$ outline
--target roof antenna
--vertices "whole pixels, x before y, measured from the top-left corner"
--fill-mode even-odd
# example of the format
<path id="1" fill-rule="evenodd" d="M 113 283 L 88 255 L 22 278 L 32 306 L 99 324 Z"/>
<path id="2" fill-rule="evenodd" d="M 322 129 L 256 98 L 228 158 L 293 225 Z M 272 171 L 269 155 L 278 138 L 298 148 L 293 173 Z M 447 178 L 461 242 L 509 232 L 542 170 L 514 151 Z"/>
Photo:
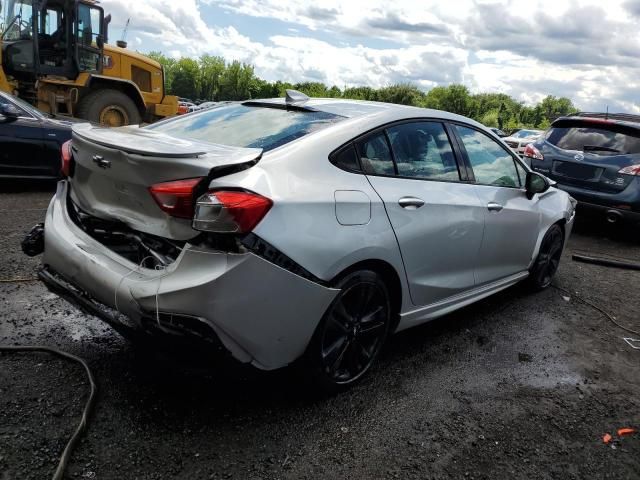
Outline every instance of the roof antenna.
<path id="1" fill-rule="evenodd" d="M 307 102 L 310 98 L 303 93 L 292 89 L 286 89 L 286 95 L 285 102 L 287 106 L 298 106 L 302 105 Z"/>
<path id="2" fill-rule="evenodd" d="M 609 108 L 607 104 L 606 109 L 605 120 L 609 120 L 608 119 Z"/>

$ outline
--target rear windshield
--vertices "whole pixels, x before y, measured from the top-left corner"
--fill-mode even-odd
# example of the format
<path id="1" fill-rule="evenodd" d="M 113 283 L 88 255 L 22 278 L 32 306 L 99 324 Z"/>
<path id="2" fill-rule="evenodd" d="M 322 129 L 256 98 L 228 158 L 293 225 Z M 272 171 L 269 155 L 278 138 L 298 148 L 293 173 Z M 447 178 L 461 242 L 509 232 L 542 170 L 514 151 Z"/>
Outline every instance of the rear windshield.
<path id="1" fill-rule="evenodd" d="M 344 118 L 330 113 L 314 111 L 286 110 L 282 108 L 270 108 L 237 104 L 231 104 L 211 109 L 147 127 L 154 130 L 167 133 L 173 136 L 232 146 L 261 148 L 265 151 L 271 150 L 332 124 Z"/>
<path id="2" fill-rule="evenodd" d="M 570 123 L 564 122 L 557 126 L 552 126 L 548 132 L 546 140 L 557 147 L 567 150 L 587 151 L 600 155 L 633 154 L 640 153 L 640 132 L 623 126 L 588 125 L 584 123 Z"/>

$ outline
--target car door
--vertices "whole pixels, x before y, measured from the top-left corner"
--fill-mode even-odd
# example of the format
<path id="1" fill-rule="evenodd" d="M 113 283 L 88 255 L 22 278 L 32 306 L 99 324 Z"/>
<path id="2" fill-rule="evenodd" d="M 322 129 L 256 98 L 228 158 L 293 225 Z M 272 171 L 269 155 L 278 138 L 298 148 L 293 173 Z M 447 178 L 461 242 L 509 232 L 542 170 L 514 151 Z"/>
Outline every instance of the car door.
<path id="1" fill-rule="evenodd" d="M 453 148 L 444 125 L 436 121 L 414 121 L 392 125 L 369 135 L 356 143 L 362 166 L 371 184 L 383 201 L 401 251 L 412 301 L 417 306 L 429 305 L 475 287 L 474 266 L 482 237 L 484 215 L 474 185 L 463 181 Z"/>
<path id="2" fill-rule="evenodd" d="M 454 129 L 461 146 L 464 160 L 473 172 L 476 192 L 484 209 L 485 229 L 476 266 L 476 280 L 479 285 L 487 283 L 527 270 L 532 258 L 540 227 L 541 215 L 537 207 L 537 203 L 528 199 L 525 190 L 524 170 L 520 165 L 520 173 L 516 165 L 517 161 L 509 151 L 486 133 L 469 126 L 455 125 Z"/>
<path id="3" fill-rule="evenodd" d="M 0 115 L 0 176 L 50 176 L 50 170 L 42 161 L 43 139 L 42 135 L 41 121 L 31 115 L 19 106 L 14 104 L 21 112 L 19 118 L 8 118 Z M 0 102 L 10 102 L 5 97 L 0 96 Z"/>

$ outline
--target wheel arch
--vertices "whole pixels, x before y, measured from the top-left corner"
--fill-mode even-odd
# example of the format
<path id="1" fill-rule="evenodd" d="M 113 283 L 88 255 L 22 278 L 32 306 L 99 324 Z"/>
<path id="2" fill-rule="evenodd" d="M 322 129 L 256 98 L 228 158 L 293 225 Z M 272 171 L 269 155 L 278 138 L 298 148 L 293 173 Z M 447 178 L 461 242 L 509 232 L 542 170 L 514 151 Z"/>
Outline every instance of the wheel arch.
<path id="1" fill-rule="evenodd" d="M 112 89 L 121 91 L 129 97 L 134 102 L 142 118 L 146 113 L 146 105 L 142 93 L 136 84 L 129 80 L 115 78 L 99 75 L 91 75 L 84 88 L 83 97 L 99 89 Z"/>
<path id="2" fill-rule="evenodd" d="M 359 270 L 369 270 L 373 271 L 381 276 L 389 291 L 393 316 L 390 332 L 394 331 L 399 323 L 402 304 L 402 285 L 400 277 L 395 268 L 389 263 L 380 259 L 366 259 L 358 262 L 344 269 L 336 275 L 330 282 L 333 286 L 342 278 L 349 274 Z"/>

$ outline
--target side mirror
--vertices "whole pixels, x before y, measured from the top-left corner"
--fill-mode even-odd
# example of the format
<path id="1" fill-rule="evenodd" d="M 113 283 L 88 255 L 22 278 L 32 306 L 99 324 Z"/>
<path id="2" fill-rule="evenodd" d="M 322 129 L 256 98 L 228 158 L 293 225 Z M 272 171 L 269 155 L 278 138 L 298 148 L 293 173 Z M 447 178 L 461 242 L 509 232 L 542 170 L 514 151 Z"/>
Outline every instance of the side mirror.
<path id="1" fill-rule="evenodd" d="M 21 113 L 19 109 L 10 103 L 0 103 L 0 116 L 1 116 L 8 120 L 14 120 L 19 117 Z"/>
<path id="2" fill-rule="evenodd" d="M 98 48 L 102 50 L 104 47 L 104 38 L 102 35 L 98 35 L 96 38 L 96 44 Z"/>
<path id="3" fill-rule="evenodd" d="M 534 195 L 538 193 L 542 193 L 548 190 L 551 185 L 547 178 L 537 173 L 533 172 L 528 172 L 526 178 L 526 193 L 528 199 L 532 199 Z"/>

